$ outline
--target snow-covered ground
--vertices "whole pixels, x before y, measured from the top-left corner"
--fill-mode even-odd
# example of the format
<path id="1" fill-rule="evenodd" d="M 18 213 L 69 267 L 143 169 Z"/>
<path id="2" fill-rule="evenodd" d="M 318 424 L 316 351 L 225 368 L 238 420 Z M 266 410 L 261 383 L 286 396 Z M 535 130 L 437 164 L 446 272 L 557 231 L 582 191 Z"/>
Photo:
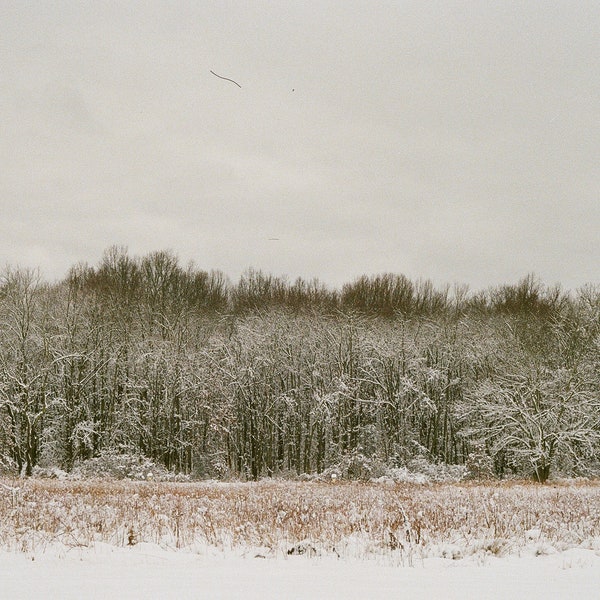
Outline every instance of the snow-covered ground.
<path id="1" fill-rule="evenodd" d="M 426 559 L 409 566 L 392 563 L 381 558 L 370 560 L 343 560 L 332 556 L 318 557 L 295 556 L 271 558 L 258 558 L 249 553 L 245 556 L 211 551 L 201 554 L 162 549 L 155 545 L 143 543 L 132 547 L 119 547 L 97 543 L 88 548 L 50 547 L 39 553 L 18 553 L 0 552 L 0 599 L 119 599 L 241 599 L 245 600 L 292 599 L 438 599 L 573 599 L 600 599 L 600 554 L 595 550 L 573 549 L 537 557 L 533 552 L 499 558 L 494 556 L 464 559 Z"/>

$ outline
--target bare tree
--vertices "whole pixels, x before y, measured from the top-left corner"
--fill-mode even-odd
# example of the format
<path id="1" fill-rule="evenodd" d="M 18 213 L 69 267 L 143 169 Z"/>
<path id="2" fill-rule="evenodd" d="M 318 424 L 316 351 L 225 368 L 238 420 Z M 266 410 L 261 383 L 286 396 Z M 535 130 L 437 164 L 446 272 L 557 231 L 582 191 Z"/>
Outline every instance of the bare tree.
<path id="1" fill-rule="evenodd" d="M 8 417 L 10 432 L 10 452 L 20 470 L 29 476 L 39 457 L 39 444 L 43 418 L 47 410 L 55 401 L 49 385 L 49 376 L 54 360 L 51 354 L 45 312 L 42 305 L 45 288 L 41 283 L 39 273 L 31 270 L 7 269 L 2 277 L 0 292 L 0 314 L 2 337 L 0 345 L 0 408 Z"/>
<path id="2" fill-rule="evenodd" d="M 554 466 L 571 458 L 576 460 L 593 452 L 595 443 L 599 440 L 600 404 L 595 379 L 588 365 L 582 361 L 568 362 L 561 349 L 570 348 L 565 339 L 565 333 L 555 327 L 551 334 L 552 346 L 557 350 L 551 355 L 537 353 L 530 347 L 524 345 L 510 328 L 508 342 L 512 341 L 512 347 L 504 347 L 496 356 L 494 372 L 467 392 L 465 405 L 470 421 L 470 432 L 474 438 L 485 440 L 493 455 L 507 454 L 514 463 L 530 468 L 536 481 L 545 482 Z M 539 342 L 547 350 L 548 343 Z"/>

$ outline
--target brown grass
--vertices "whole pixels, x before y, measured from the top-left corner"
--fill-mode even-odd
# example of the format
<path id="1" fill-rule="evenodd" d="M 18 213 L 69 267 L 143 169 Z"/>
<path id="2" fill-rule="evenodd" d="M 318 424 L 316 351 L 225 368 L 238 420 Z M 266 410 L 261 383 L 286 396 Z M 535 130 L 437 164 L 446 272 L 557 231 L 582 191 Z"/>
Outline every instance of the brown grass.
<path id="1" fill-rule="evenodd" d="M 28 479 L 0 481 L 0 548 L 29 551 L 58 542 L 70 547 L 102 542 L 122 546 L 145 542 L 195 551 L 211 546 L 223 549 L 263 549 L 279 555 L 303 540 L 307 540 L 320 551 L 363 556 L 386 553 L 410 553 L 420 556 L 459 556 L 481 552 L 498 554 L 518 552 L 527 545 L 536 544 L 562 549 L 578 546 L 597 547 L 600 536 L 600 485 L 596 483 L 564 483 L 543 486 L 525 483 L 443 484 L 438 485 L 335 483 L 264 481 L 256 483 L 143 483 L 98 480 L 82 482 Z M 19 488 L 14 494 L 8 488 Z"/>

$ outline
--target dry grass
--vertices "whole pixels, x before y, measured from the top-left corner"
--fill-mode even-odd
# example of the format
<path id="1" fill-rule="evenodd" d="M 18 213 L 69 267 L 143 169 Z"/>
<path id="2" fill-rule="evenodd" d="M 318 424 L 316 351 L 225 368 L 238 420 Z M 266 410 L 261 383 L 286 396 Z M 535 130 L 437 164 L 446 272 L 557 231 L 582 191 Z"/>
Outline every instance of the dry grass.
<path id="1" fill-rule="evenodd" d="M 119 546 L 144 542 L 201 552 L 209 547 L 283 554 L 305 539 L 319 552 L 333 552 L 342 556 L 401 555 L 406 557 L 447 556 L 455 558 L 475 553 L 518 553 L 528 547 L 540 552 L 581 546 L 600 548 L 600 485 L 596 483 L 567 483 L 543 486 L 524 483 L 413 485 L 407 484 L 314 483 L 282 481 L 266 481 L 255 483 L 141 483 L 97 480 L 81 482 L 31 479 L 27 480 L 0 480 L 0 547 L 10 550 L 33 552 L 57 542 L 69 547 L 88 546 L 97 541 Z"/>

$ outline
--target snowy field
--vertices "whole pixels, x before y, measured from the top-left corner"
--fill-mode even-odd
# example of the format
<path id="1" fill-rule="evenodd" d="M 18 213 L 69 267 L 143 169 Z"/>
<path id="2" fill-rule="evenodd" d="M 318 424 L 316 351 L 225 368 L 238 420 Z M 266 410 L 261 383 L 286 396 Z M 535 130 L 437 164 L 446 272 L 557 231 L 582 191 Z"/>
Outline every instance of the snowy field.
<path id="1" fill-rule="evenodd" d="M 36 598 L 243 598 L 247 600 L 275 598 L 387 598 L 544 598 L 600 598 L 600 485 L 570 482 L 544 486 L 525 484 L 478 484 L 409 485 L 287 482 L 167 484 L 112 481 L 77 482 L 33 480 L 0 480 L 0 599 Z"/>
<path id="2" fill-rule="evenodd" d="M 6 599 L 143 599 L 226 599 L 242 598 L 246 600 L 295 599 L 459 599 L 592 599 L 600 598 L 600 556 L 592 550 L 574 549 L 550 555 L 456 560 L 448 559 L 427 559 L 417 562 L 413 567 L 394 565 L 382 560 L 346 560 L 334 558 L 295 556 L 267 559 L 229 555 L 196 555 L 180 551 L 166 550 L 150 544 L 142 544 L 129 548 L 118 548 L 100 544 L 86 549 L 54 549 L 36 556 L 34 560 L 22 553 L 0 553 L 1 598 Z"/>

